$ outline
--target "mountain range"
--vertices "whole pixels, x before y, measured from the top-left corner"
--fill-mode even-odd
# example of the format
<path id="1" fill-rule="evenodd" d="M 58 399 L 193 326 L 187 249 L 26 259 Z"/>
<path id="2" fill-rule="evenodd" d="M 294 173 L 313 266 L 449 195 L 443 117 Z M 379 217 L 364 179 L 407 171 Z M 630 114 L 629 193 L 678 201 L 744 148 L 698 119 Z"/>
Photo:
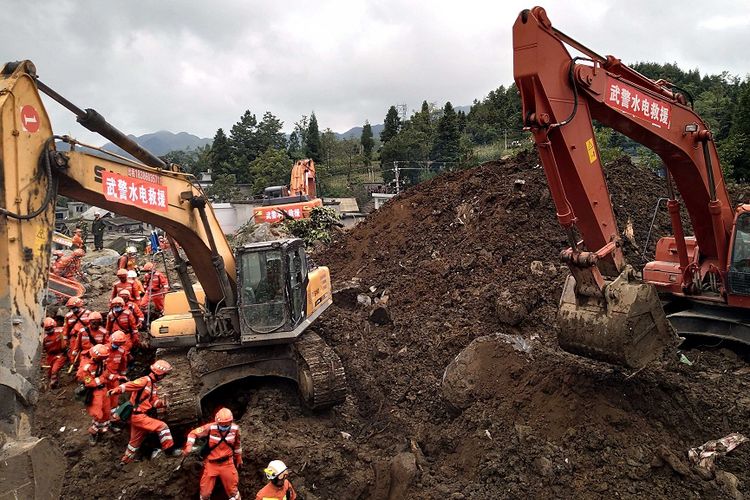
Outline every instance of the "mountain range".
<path id="1" fill-rule="evenodd" d="M 137 143 L 157 156 L 161 156 L 173 151 L 179 151 L 192 150 L 212 144 L 213 138 L 202 138 L 186 132 L 173 133 L 168 131 L 163 130 L 154 133 L 150 133 L 139 136 L 127 135 L 132 139 L 134 139 Z M 363 126 L 356 126 L 342 133 L 335 133 L 337 139 L 359 139 L 363 130 Z M 108 151 L 113 152 L 128 157 L 130 156 L 117 146 L 108 141 L 102 148 Z M 377 139 L 384 128 L 383 124 L 372 124 L 373 136 Z M 470 106 L 457 106 L 455 111 L 463 111 L 468 113 Z"/>

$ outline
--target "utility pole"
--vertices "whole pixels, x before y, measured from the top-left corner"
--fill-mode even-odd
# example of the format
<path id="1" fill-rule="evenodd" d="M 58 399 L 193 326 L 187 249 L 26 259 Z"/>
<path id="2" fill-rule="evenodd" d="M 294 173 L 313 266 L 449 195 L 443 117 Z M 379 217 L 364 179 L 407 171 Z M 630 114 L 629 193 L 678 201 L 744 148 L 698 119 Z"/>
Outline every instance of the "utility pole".
<path id="1" fill-rule="evenodd" d="M 394 161 L 394 178 L 395 182 L 396 194 L 400 194 L 399 173 L 398 161 Z"/>
<path id="2" fill-rule="evenodd" d="M 507 138 L 507 129 L 504 129 L 504 149 L 506 150 L 508 149 Z"/>

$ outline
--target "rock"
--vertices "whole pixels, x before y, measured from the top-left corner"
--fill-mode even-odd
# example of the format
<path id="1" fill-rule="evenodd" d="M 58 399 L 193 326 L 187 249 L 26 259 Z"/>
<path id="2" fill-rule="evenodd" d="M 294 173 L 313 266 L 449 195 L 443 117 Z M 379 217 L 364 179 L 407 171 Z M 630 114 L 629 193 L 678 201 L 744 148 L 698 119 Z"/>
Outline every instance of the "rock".
<path id="1" fill-rule="evenodd" d="M 369 320 L 374 323 L 380 325 L 385 325 L 391 323 L 391 318 L 389 310 L 384 304 L 378 304 L 371 310 L 369 316 Z"/>
<path id="2" fill-rule="evenodd" d="M 687 465 L 668 448 L 664 445 L 661 445 L 656 452 L 656 456 L 659 460 L 652 461 L 652 466 L 660 467 L 659 463 L 667 465 L 676 473 L 684 477 L 690 476 L 691 472 Z"/>
<path id="3" fill-rule="evenodd" d="M 388 497 L 389 500 L 400 500 L 408 497 L 407 492 L 417 473 L 416 459 L 415 455 L 409 452 L 402 452 L 392 459 L 390 470 L 390 487 Z"/>
<path id="4" fill-rule="evenodd" d="M 737 500 L 743 500 L 744 496 L 738 489 L 739 481 L 737 477 L 731 473 L 719 469 L 716 473 L 715 482 L 724 493 L 730 498 Z"/>
<path id="5" fill-rule="evenodd" d="M 363 294 L 358 294 L 357 297 L 357 302 L 360 306 L 367 307 L 371 307 L 372 303 L 372 299 L 367 295 Z"/>
<path id="6" fill-rule="evenodd" d="M 114 266 L 115 266 L 120 256 L 120 254 L 114 250 L 106 248 L 100 251 L 90 252 L 85 255 L 82 260 L 82 265 L 85 266 L 87 265 L 107 268 L 112 270 L 113 274 L 115 271 Z"/>
<path id="7" fill-rule="evenodd" d="M 519 325 L 528 314 L 527 308 L 517 295 L 508 290 L 503 290 L 495 300 L 495 310 L 496 318 L 501 322 L 513 326 Z"/>
<path id="8" fill-rule="evenodd" d="M 536 260 L 531 262 L 530 267 L 531 272 L 535 275 L 540 276 L 545 274 L 544 264 L 540 261 Z"/>
<path id="9" fill-rule="evenodd" d="M 552 475 L 553 471 L 553 464 L 548 458 L 544 457 L 538 457 L 534 459 L 533 464 L 538 473 L 544 476 L 548 476 Z"/>

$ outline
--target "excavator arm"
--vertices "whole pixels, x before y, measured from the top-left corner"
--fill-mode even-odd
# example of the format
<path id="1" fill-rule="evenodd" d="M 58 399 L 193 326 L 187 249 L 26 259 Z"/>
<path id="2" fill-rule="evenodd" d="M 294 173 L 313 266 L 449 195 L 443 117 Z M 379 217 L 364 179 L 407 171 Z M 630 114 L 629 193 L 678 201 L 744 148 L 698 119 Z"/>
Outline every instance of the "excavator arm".
<path id="1" fill-rule="evenodd" d="M 532 132 L 556 207 L 558 220 L 566 232 L 570 246 L 560 255 L 571 271 L 561 299 L 559 340 L 563 349 L 592 358 L 638 368 L 654 358 L 675 342 L 675 334 L 665 316 L 654 286 L 636 282 L 632 268 L 625 263 L 619 233 L 594 135 L 593 119 L 613 128 L 654 151 L 663 159 L 687 206 L 701 253 L 726 262 L 726 246 L 732 226 L 732 214 L 712 138 L 704 123 L 686 104 L 684 97 L 663 83 L 650 80 L 611 57 L 603 57 L 552 27 L 543 8 L 522 11 L 513 27 L 514 77 L 521 93 L 525 127 Z M 670 206 L 680 260 L 687 271 L 688 263 L 685 239 L 679 220 L 679 205 L 672 194 Z M 573 58 L 566 48 L 566 44 L 584 55 Z"/>
<path id="2" fill-rule="evenodd" d="M 56 195 L 61 194 L 162 228 L 180 244 L 205 292 L 206 305 L 198 305 L 185 264 L 178 269 L 195 321 L 199 341 L 240 331 L 236 309 L 236 272 L 234 255 L 205 196 L 190 175 L 168 166 L 109 124 L 94 110 L 81 110 L 38 80 L 34 65 L 29 61 L 5 64 L 0 75 L 0 497 L 33 498 L 53 498 L 58 495 L 65 461 L 46 440 L 38 440 L 31 435 L 31 411 L 37 397 L 36 383 L 40 356 L 40 326 L 43 319 Z M 107 138 L 141 161 L 132 161 L 101 150 L 96 155 L 81 149 L 75 140 L 54 135 L 39 90 L 73 111 L 81 124 Z M 206 324 L 206 318 L 211 318 L 211 329 Z M 58 147 L 67 142 L 68 150 Z"/>

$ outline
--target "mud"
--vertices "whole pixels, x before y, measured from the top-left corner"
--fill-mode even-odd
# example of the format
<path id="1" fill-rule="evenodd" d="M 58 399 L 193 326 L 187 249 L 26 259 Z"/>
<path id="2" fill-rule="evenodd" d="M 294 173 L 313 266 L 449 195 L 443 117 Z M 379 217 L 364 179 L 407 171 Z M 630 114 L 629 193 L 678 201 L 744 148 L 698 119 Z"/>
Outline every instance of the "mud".
<path id="1" fill-rule="evenodd" d="M 263 484 L 260 471 L 271 459 L 282 459 L 294 470 L 293 483 L 308 498 L 523 498 L 725 498 L 748 490 L 750 446 L 743 445 L 716 463 L 726 473 L 706 482 L 689 469 L 686 450 L 735 431 L 748 434 L 750 372 L 744 355 L 720 346 L 684 348 L 692 367 L 672 358 L 632 373 L 563 353 L 556 345 L 555 312 L 567 270 L 560 267 L 558 254 L 566 246 L 537 158 L 530 156 L 439 177 L 402 194 L 313 258 L 331 269 L 335 288 L 341 290 L 314 329 L 338 352 L 345 366 L 350 392 L 345 403 L 327 412 L 312 414 L 301 408 L 294 384 L 272 379 L 251 380 L 217 391 L 207 409 L 226 403 L 240 416 L 246 459 L 241 475 L 241 495 L 250 499 Z M 86 443 L 87 415 L 72 397 L 72 382 L 60 390 L 42 393 L 36 424 L 38 432 L 55 438 L 67 456 L 69 469 L 64 490 L 64 498 L 196 497 L 200 466 L 190 458 L 176 471 L 179 460 L 140 461 L 115 472 L 114 467 L 128 440 L 123 433 L 92 449 Z M 623 160 L 606 168 L 617 217 L 626 228 L 629 217 L 634 233 L 627 257 L 637 266 L 657 199 L 666 193 L 662 179 Z M 389 321 L 379 324 L 368 320 L 373 303 L 386 295 Z M 669 232 L 669 220 L 663 207 L 657 218 L 652 239 Z"/>

